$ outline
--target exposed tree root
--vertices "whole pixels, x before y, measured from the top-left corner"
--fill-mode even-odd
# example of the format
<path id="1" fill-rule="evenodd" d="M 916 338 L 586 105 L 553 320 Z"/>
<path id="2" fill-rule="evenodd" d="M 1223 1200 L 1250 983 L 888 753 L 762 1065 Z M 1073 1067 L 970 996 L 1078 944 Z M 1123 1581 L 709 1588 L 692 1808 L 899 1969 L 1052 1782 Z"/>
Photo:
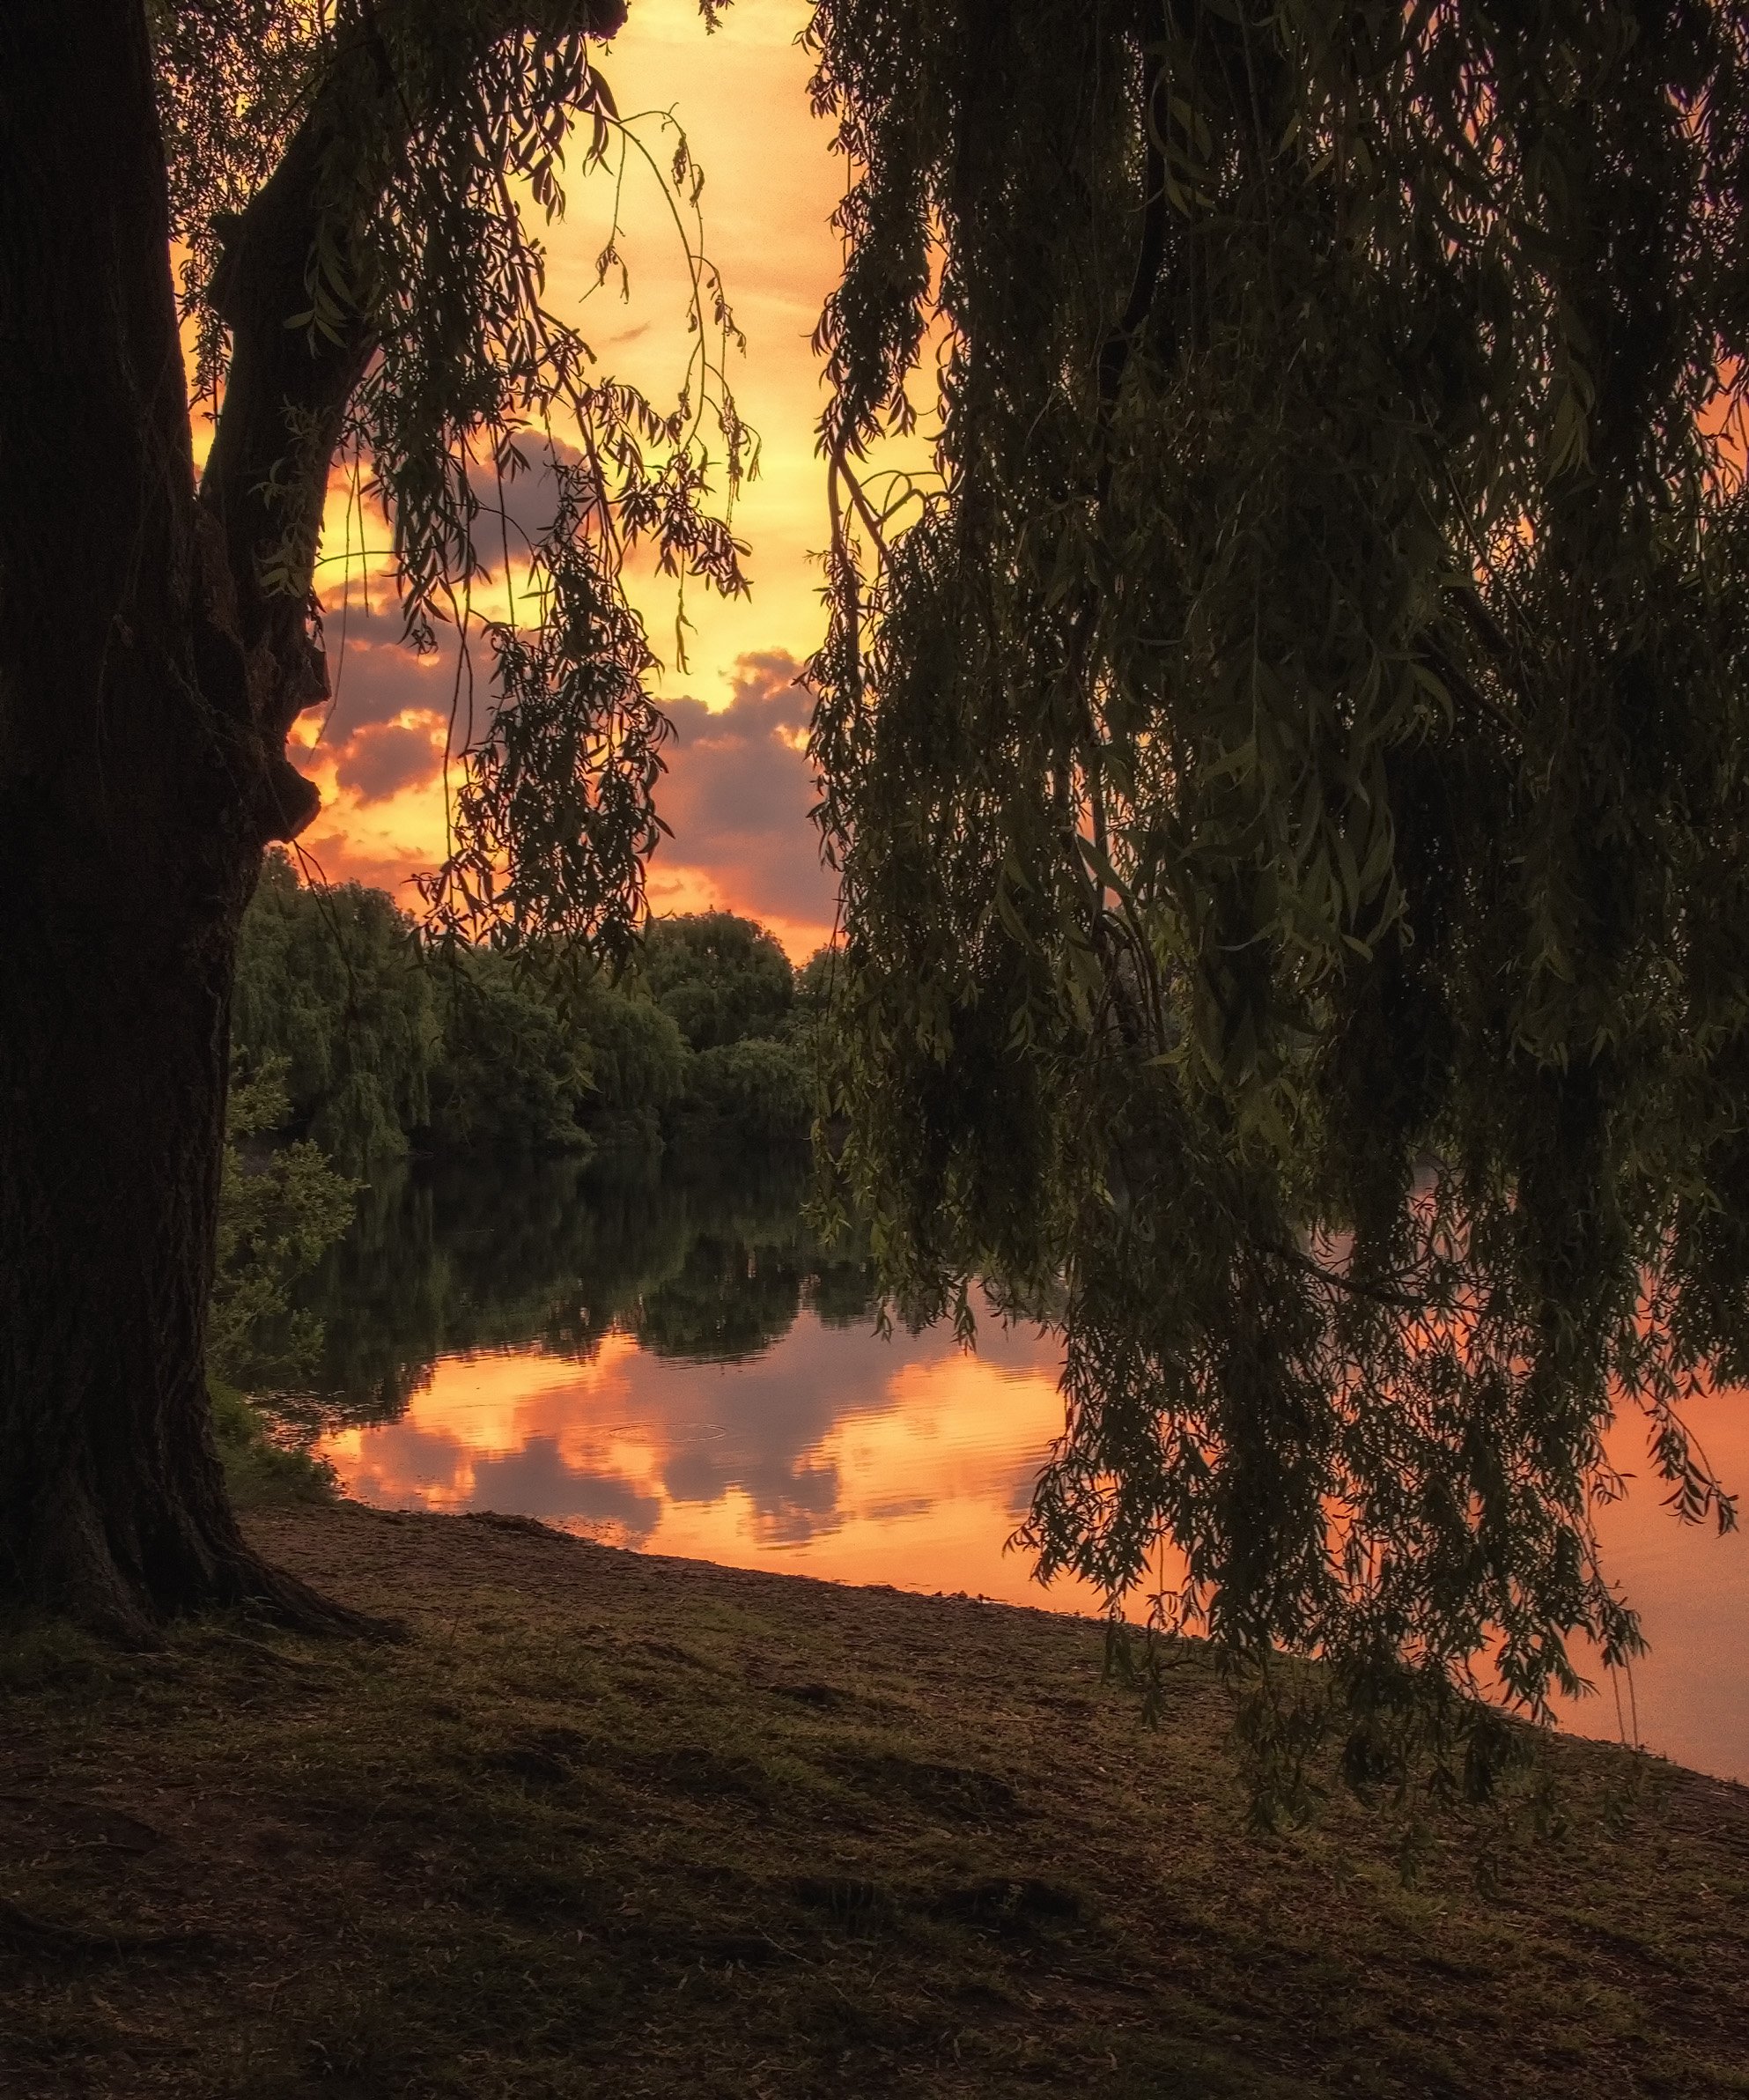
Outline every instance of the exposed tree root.
<path id="1" fill-rule="evenodd" d="M 352 1610 L 239 1545 L 195 1569 L 178 1570 L 178 1579 L 153 1585 L 124 1577 L 112 1560 L 82 1571 L 85 1579 L 0 1587 L 0 1613 L 23 1619 L 50 1617 L 70 1624 L 107 1646 L 127 1653 L 150 1654 L 164 1648 L 167 1625 L 221 1612 L 240 1612 L 257 1628 L 325 1638 L 400 1642 L 408 1637 L 402 1623 Z"/>
<path id="2" fill-rule="evenodd" d="M 293 1576 L 254 1556 L 244 1556 L 235 1565 L 240 1590 L 235 1600 L 214 1598 L 213 1603 L 234 1601 L 241 1605 L 250 1618 L 280 1630 L 325 1638 L 402 1642 L 409 1636 L 401 1622 L 365 1615 L 338 1603 Z"/>

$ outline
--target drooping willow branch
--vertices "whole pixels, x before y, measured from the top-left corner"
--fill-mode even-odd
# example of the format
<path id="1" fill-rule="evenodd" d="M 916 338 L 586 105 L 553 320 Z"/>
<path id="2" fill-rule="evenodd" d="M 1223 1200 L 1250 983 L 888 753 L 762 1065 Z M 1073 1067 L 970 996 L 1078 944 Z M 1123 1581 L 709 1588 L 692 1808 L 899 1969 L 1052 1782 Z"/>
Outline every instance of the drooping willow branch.
<path id="1" fill-rule="evenodd" d="M 1560 0 L 1522 20 L 1451 0 L 1384 11 L 1217 0 L 1109 0 L 1096 7 L 822 0 L 815 101 L 840 123 L 848 264 L 823 322 L 828 449 L 852 470 L 899 418 L 926 344 L 941 342 L 934 487 L 898 532 L 837 513 L 814 750 L 846 928 L 826 1201 L 872 1212 L 894 1298 L 920 1311 L 956 1304 L 972 1274 L 1062 1308 L 1069 1417 L 1026 1531 L 1045 1569 L 1072 1570 L 1122 1600 L 1176 1549 L 1193 1620 L 1238 1667 L 1266 1671 L 1280 1648 L 1320 1654 L 1360 1771 L 1501 1750 L 1463 1699 L 1490 1644 L 1512 1696 L 1534 1713 L 1573 1675 L 1572 1641 L 1628 1653 L 1635 1623 L 1596 1564 L 1587 1515 L 1612 1416 L 1637 1406 L 1681 1511 L 1731 1520 L 1680 1425 L 1686 1395 L 1749 1374 L 1749 939 L 1744 721 L 1749 504 L 1724 455 L 1749 353 L 1749 11 L 1737 1 L 1664 13 Z M 1253 1741 L 1265 1783 L 1292 1789 L 1279 1720 L 1259 1707 Z"/>

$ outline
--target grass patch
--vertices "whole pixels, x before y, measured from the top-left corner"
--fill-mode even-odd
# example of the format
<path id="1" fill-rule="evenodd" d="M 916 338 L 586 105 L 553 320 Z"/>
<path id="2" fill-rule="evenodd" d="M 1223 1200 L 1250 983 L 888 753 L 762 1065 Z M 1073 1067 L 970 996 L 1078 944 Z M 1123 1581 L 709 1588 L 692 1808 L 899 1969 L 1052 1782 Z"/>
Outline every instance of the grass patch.
<path id="1" fill-rule="evenodd" d="M 1299 2100 L 1310 2096 L 1741 2095 L 1749 2008 L 1749 1803 L 1742 1791 L 1583 1743 L 1559 1746 L 1568 1826 L 1558 1841 L 1499 1846 L 1480 1893 L 1472 1825 L 1435 1824 L 1413 1889 L 1394 1871 L 1391 1833 L 1337 1799 L 1316 1831 L 1251 1838 L 1225 1748 L 1226 1702 L 1198 1663 L 1177 1670 L 1167 1725 L 1146 1733 L 1129 1698 L 1102 1688 L 1100 1630 L 1069 1618 L 616 1554 L 513 1522 L 387 1516 L 317 1503 L 262 1511 L 251 1526 L 271 1555 L 363 1610 L 403 1619 L 413 1637 L 396 1648 L 287 1640 L 240 1623 L 181 1628 L 156 1656 L 109 1656 L 50 1628 L 0 1639 L 0 2089 L 33 2100 L 73 2096 L 467 2096 L 469 2100 L 1049 2096 L 1089 2100 Z"/>

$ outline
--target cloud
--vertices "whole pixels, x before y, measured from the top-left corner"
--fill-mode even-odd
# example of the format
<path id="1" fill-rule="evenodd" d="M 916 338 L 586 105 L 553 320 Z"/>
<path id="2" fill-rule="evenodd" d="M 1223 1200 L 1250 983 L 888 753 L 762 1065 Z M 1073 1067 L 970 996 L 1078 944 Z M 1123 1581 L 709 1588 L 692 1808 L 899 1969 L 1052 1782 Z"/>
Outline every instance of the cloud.
<path id="1" fill-rule="evenodd" d="M 799 662 L 785 650 L 767 650 L 738 660 L 728 706 L 714 711 L 690 695 L 665 704 L 676 734 L 665 749 L 669 769 L 657 788 L 657 808 L 670 829 L 651 864 L 651 891 L 657 911 L 727 908 L 766 923 L 798 960 L 829 936 L 835 912 L 834 879 L 820 860 L 818 835 L 808 817 L 816 795 L 805 748 L 812 702 L 798 682 Z M 460 661 L 454 631 L 440 630 L 439 651 L 423 660 L 402 643 L 400 617 L 391 603 L 351 609 L 342 654 L 339 616 L 329 615 L 327 637 L 335 699 L 327 714 L 306 716 L 305 765 L 322 775 L 330 802 L 308 842 L 324 862 L 394 889 L 416 869 L 433 865 L 441 854 L 440 833 L 409 850 L 405 867 L 391 872 L 381 837 L 370 846 L 353 817 L 398 795 L 433 788 L 440 773 L 451 708 L 460 691 L 455 743 L 464 743 L 471 720 L 483 723 L 490 700 L 489 653 L 476 646 L 470 664 Z M 417 818 L 411 802 L 394 818 L 397 838 Z"/>
<path id="2" fill-rule="evenodd" d="M 501 566 L 506 540 L 512 566 L 521 568 L 532 547 L 551 529 L 557 501 L 553 464 L 577 465 L 584 456 L 580 448 L 553 433 L 523 432 L 514 440 L 514 454 L 523 463 L 519 469 L 510 458 L 501 479 L 490 459 L 476 463 L 469 472 L 469 484 L 483 509 L 474 529 L 478 551 L 490 570 Z"/>
<path id="3" fill-rule="evenodd" d="M 476 644 L 471 666 L 460 660 L 454 631 L 439 628 L 437 650 L 423 657 L 403 640 L 400 611 L 386 595 L 368 608 L 355 603 L 343 617 L 330 610 L 325 637 L 332 697 L 326 707 L 306 714 L 292 734 L 291 755 L 323 788 L 327 804 L 308 844 L 320 844 L 320 858 L 344 862 L 348 876 L 395 890 L 415 869 L 428 867 L 439 856 L 440 837 L 410 839 L 404 865 L 367 873 L 360 862 L 362 840 L 352 833 L 347 817 L 410 790 L 432 789 L 440 776 L 453 707 L 459 742 L 468 732 L 470 702 L 476 718 L 482 717 L 489 699 L 487 653 Z M 381 840 L 370 858 L 382 861 Z M 426 828 L 414 817 L 414 834 Z"/>
<path id="4" fill-rule="evenodd" d="M 808 817 L 816 797 L 805 746 L 812 700 L 797 681 L 800 667 L 794 656 L 777 649 L 741 657 L 728 707 L 713 713 L 697 699 L 683 698 L 668 705 L 676 734 L 657 804 L 674 835 L 660 847 L 652 869 L 659 892 L 666 877 L 696 894 L 700 888 L 713 891 L 727 906 L 815 941 L 825 939 L 835 914 L 835 879 L 821 861 L 818 835 Z"/>
<path id="5" fill-rule="evenodd" d="M 405 787 L 420 784 L 430 779 L 441 762 L 444 745 L 444 725 L 440 717 L 425 714 L 415 723 L 371 723 L 356 731 L 338 754 L 335 774 L 340 787 L 352 790 L 361 804 L 388 799 Z"/>
<path id="6" fill-rule="evenodd" d="M 322 711 L 305 718 L 320 728 L 321 743 L 337 754 L 361 727 L 393 722 L 410 713 L 437 713 L 446 718 L 459 694 L 464 719 L 471 684 L 476 710 L 482 710 L 488 697 L 491 669 L 489 649 L 476 638 L 458 677 L 458 641 L 454 629 L 439 627 L 435 652 L 421 657 L 403 639 L 400 610 L 390 601 L 374 603 L 369 610 L 354 603 L 344 615 L 330 610 L 325 620 L 325 644 L 332 699 Z"/>

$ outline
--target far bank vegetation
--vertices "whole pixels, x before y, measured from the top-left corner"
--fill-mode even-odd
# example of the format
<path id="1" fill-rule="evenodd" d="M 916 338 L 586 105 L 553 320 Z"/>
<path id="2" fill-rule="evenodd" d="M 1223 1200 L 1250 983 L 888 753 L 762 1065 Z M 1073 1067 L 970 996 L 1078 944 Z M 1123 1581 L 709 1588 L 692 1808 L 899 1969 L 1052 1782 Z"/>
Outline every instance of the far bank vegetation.
<path id="1" fill-rule="evenodd" d="M 294 1285 L 349 1225 L 360 1186 L 395 1162 L 425 1156 L 509 1157 L 803 1144 L 814 1109 L 813 1039 L 824 997 L 826 951 L 797 971 L 774 937 L 755 921 L 722 912 L 654 921 L 637 965 L 615 980 L 482 947 L 433 947 L 386 892 L 354 883 L 319 889 L 301 884 L 288 855 L 274 851 L 242 927 L 232 1024 L 232 1076 L 210 1356 L 216 1377 L 250 1387 L 296 1380 L 320 1343 L 320 1327 L 289 1310 Z"/>

